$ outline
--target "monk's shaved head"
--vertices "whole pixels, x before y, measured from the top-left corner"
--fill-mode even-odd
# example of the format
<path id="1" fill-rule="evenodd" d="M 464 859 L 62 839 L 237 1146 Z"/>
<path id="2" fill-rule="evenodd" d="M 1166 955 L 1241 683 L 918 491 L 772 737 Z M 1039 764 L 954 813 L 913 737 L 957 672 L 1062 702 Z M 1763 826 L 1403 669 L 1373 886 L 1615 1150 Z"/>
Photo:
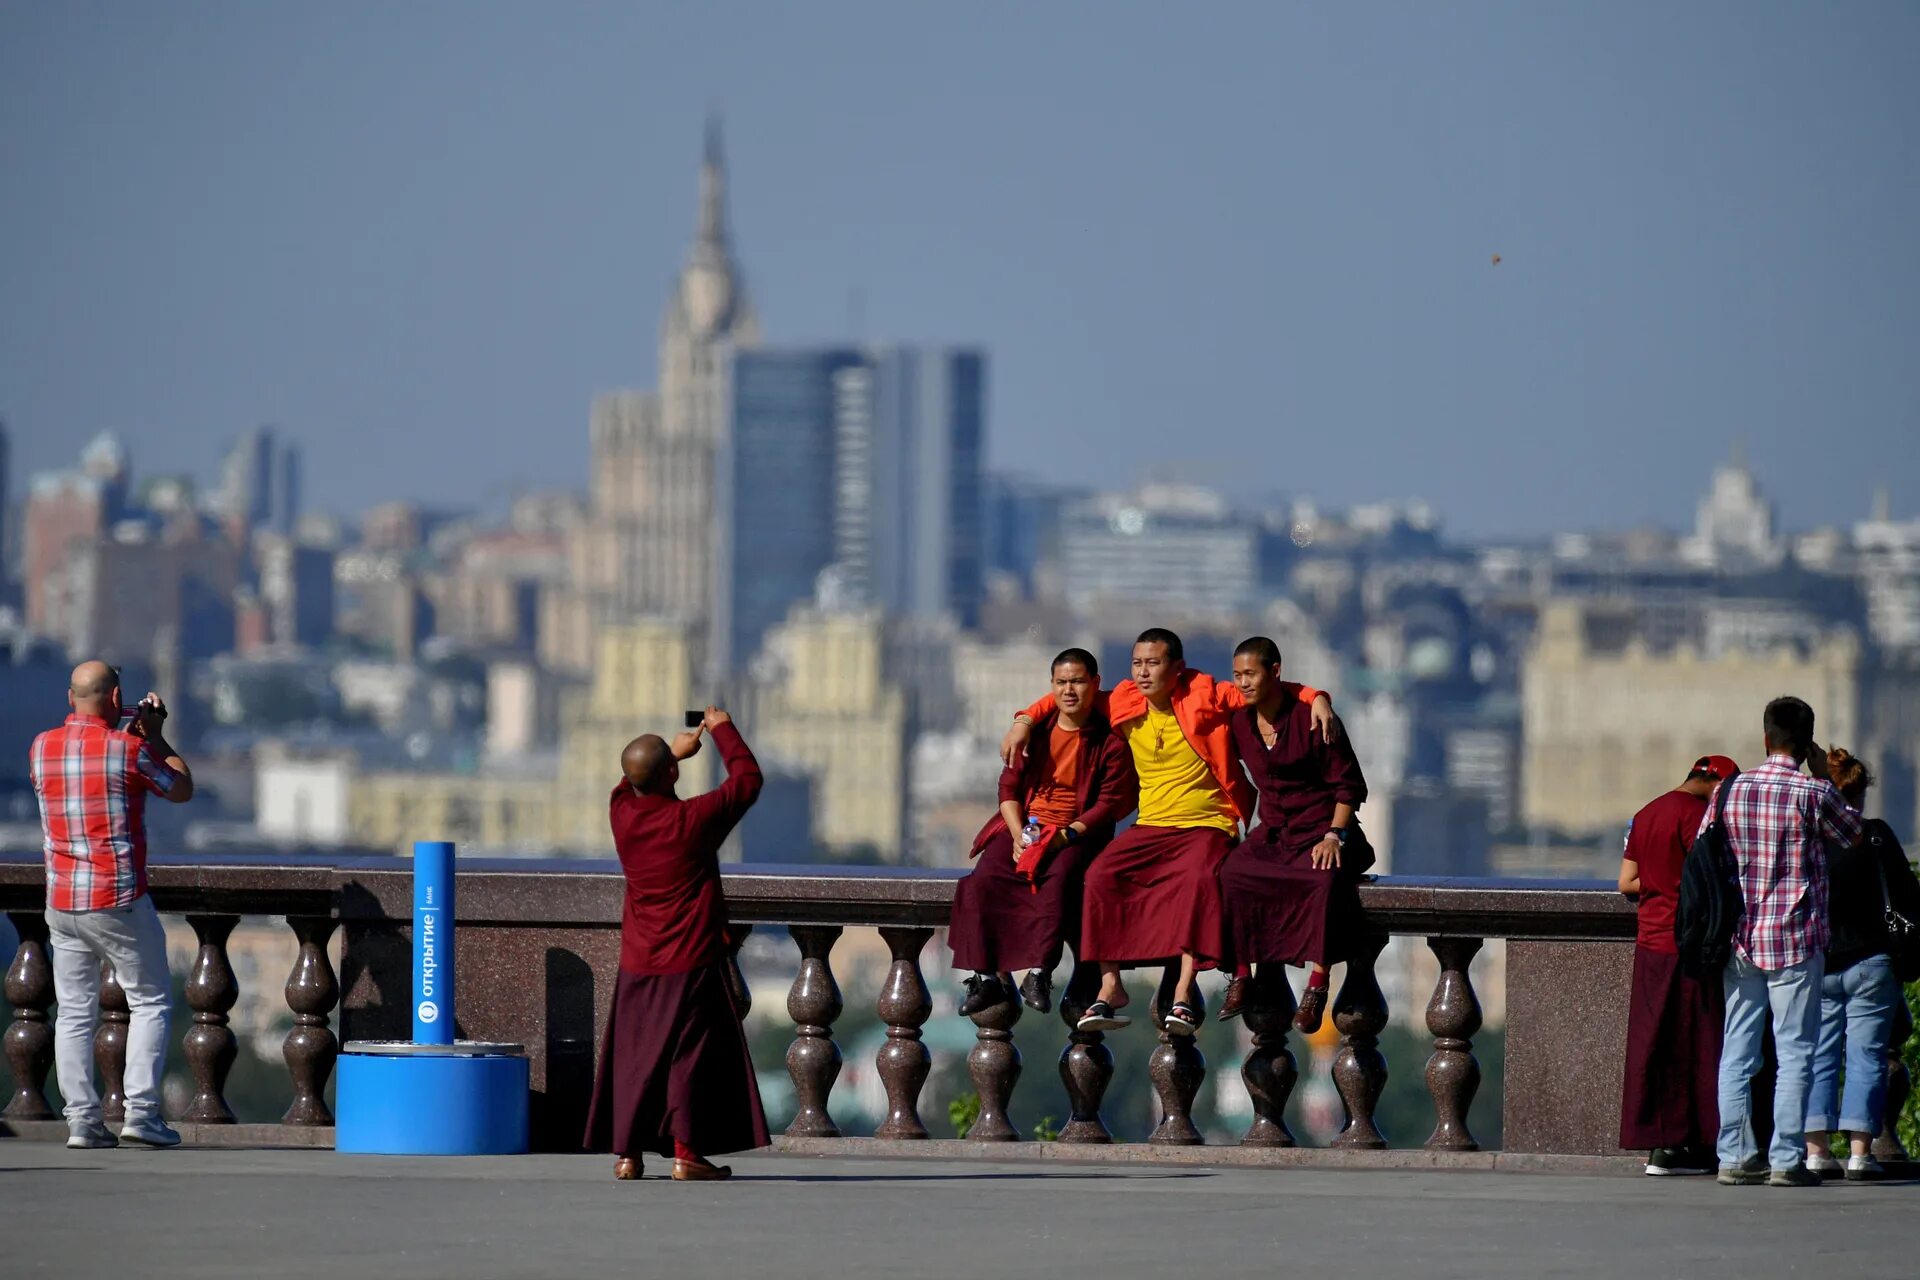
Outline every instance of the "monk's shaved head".
<path id="1" fill-rule="evenodd" d="M 103 715 L 110 707 L 119 685 L 118 673 L 108 664 L 97 660 L 82 663 L 73 670 L 70 679 L 70 701 L 75 710 L 83 714 Z"/>
<path id="2" fill-rule="evenodd" d="M 670 770 L 673 758 L 666 742 L 657 735 L 648 734 L 634 739 L 625 748 L 622 754 L 622 771 L 629 782 L 638 792 L 655 790 L 663 781 L 671 785 Z"/>

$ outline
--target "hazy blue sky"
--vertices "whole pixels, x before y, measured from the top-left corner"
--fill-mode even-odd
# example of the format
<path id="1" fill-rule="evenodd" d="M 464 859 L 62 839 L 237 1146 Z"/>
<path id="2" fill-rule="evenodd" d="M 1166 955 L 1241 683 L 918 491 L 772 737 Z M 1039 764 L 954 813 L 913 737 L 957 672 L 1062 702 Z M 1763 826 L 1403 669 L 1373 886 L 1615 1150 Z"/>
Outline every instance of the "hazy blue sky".
<path id="1" fill-rule="evenodd" d="M 1688 521 L 1709 470 L 1739 436 L 1790 527 L 1855 517 L 1877 478 L 1892 482 L 1896 512 L 1920 511 L 1920 6 L 1911 3 L 1115 4 L 407 3 L 8 4 L 0 7 L 0 402 L 22 471 L 61 465 L 101 427 L 127 435 L 138 467 L 211 472 L 222 442 L 247 424 L 278 422 L 308 443 L 310 502 L 342 511 L 383 498 L 478 500 L 520 485 L 584 485 L 589 398 L 604 388 L 652 384 L 661 305 L 692 230 L 701 119 L 709 102 L 725 112 L 737 246 L 770 339 L 846 337 L 854 290 L 864 295 L 864 337 L 976 341 L 992 352 L 991 459 L 1099 483 L 1125 483 L 1156 467 L 1249 488 L 1309 492 L 1329 504 L 1420 495 L 1468 534 Z"/>

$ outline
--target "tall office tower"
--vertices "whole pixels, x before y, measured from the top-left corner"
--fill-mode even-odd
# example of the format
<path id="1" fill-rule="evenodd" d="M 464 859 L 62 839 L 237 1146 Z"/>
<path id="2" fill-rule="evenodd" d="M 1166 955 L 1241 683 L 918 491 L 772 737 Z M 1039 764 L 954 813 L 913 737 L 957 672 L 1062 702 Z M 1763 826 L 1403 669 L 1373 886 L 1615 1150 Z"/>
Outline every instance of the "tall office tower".
<path id="1" fill-rule="evenodd" d="M 22 572 L 26 618 L 29 629 L 42 636 L 64 633 L 68 624 L 67 592 L 63 582 L 70 555 L 104 535 L 126 512 L 129 463 L 125 447 L 110 433 L 102 433 L 82 452 L 79 470 L 35 475 L 22 522 Z"/>
<path id="2" fill-rule="evenodd" d="M 291 533 L 300 513 L 300 458 L 298 446 L 279 440 L 271 426 L 247 430 L 233 445 L 223 462 L 218 505 L 223 512 L 249 529 L 261 529 L 284 535 Z"/>
<path id="3" fill-rule="evenodd" d="M 981 437 L 984 360 L 977 352 L 903 348 L 794 347 L 741 353 L 734 358 L 728 440 L 719 454 L 713 666 L 719 672 L 739 671 L 752 660 L 768 630 L 785 619 L 793 605 L 815 598 L 831 612 L 877 607 L 888 616 L 929 621 L 950 617 L 968 626 L 976 621 L 983 590 Z"/>
<path id="4" fill-rule="evenodd" d="M 732 362 L 731 423 L 717 462 L 714 612 L 709 661 L 715 675 L 740 671 L 754 658 L 766 633 L 786 619 L 792 606 L 814 597 L 821 573 L 833 562 L 835 550 L 836 408 L 842 376 L 865 371 L 862 354 L 852 348 L 766 348 L 737 354 Z"/>
<path id="5" fill-rule="evenodd" d="M 874 350 L 861 368 L 840 371 L 836 388 L 836 562 L 851 598 L 879 605 L 888 615 L 929 619 L 949 614 L 968 627 L 976 622 L 983 592 L 983 477 L 985 358 L 979 351 L 961 349 L 897 347 Z"/>

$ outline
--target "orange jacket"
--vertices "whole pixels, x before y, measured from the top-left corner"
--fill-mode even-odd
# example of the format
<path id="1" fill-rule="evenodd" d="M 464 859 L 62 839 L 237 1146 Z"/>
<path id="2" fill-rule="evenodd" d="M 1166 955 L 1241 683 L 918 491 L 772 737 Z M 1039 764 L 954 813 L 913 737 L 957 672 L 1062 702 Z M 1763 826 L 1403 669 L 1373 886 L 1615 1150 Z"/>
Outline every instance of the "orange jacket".
<path id="1" fill-rule="evenodd" d="M 1256 792 L 1237 763 L 1229 716 L 1247 703 L 1236 683 L 1219 681 L 1204 672 L 1187 669 L 1177 677 L 1170 706 L 1188 743 L 1204 761 L 1244 826 L 1255 811 Z M 1116 731 L 1147 714 L 1148 701 L 1131 678 L 1096 696 L 1095 710 L 1103 713 Z M 1056 703 L 1052 693 L 1017 713 L 1037 722 L 1056 711 Z M 1299 700 L 1310 704 L 1323 694 L 1313 687 L 1283 681 L 1282 687 L 1295 690 Z"/>

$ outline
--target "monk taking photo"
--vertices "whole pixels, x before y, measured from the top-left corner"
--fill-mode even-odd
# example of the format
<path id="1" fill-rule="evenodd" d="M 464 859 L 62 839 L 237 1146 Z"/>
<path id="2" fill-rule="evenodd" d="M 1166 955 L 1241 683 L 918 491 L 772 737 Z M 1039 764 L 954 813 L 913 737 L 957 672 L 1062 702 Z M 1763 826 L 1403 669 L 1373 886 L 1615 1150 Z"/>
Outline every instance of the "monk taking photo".
<path id="1" fill-rule="evenodd" d="M 644 1151 L 672 1157 L 674 1181 L 725 1180 L 731 1171 L 706 1159 L 713 1154 L 765 1147 L 770 1141 L 748 1048 L 728 981 L 727 911 L 717 862 L 720 846 L 759 796 L 764 776 L 727 712 L 710 705 L 700 724 L 668 741 L 650 734 L 632 740 L 622 753 L 622 780 L 611 793 L 610 823 L 626 883 L 619 971 L 588 1124 L 586 1149 L 616 1153 L 616 1179 L 638 1179 Z M 680 762 L 699 752 L 702 732 L 712 735 L 728 773 L 720 787 L 686 801 L 675 794 Z"/>

